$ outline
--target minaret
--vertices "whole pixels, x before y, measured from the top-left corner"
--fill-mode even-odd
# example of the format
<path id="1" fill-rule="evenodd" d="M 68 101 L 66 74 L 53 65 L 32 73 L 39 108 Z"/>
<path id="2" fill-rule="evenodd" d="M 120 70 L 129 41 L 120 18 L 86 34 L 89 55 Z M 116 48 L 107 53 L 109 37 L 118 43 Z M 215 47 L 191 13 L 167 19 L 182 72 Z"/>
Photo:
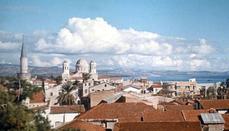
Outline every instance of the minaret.
<path id="1" fill-rule="evenodd" d="M 28 60 L 25 47 L 24 43 L 24 39 L 23 38 L 22 48 L 21 49 L 20 64 L 20 73 L 18 73 L 18 77 L 21 79 L 29 80 L 31 76 L 31 75 L 28 70 Z"/>
<path id="2" fill-rule="evenodd" d="M 24 44 L 23 42 L 22 46 L 20 60 L 20 73 L 24 74 L 27 73 L 28 73 L 28 60 L 26 52 L 24 48 Z"/>

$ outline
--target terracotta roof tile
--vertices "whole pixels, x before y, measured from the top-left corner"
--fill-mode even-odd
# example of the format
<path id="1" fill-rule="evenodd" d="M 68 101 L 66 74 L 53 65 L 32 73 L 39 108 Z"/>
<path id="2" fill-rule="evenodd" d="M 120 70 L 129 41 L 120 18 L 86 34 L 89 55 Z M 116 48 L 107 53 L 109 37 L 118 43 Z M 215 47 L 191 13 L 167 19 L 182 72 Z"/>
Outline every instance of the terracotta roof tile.
<path id="1" fill-rule="evenodd" d="M 229 130 L 229 114 L 224 114 L 223 117 L 225 122 L 224 126 L 224 130 Z"/>
<path id="2" fill-rule="evenodd" d="M 182 115 L 181 111 L 146 111 L 144 112 L 143 121 L 148 122 L 180 122 L 184 121 L 184 119 Z"/>
<path id="3" fill-rule="evenodd" d="M 165 105 L 164 108 L 166 111 L 175 111 L 188 110 L 192 110 L 193 108 L 193 106 L 191 105 Z"/>
<path id="4" fill-rule="evenodd" d="M 114 131 L 201 131 L 201 127 L 199 122 L 123 122 L 121 123 L 116 123 L 114 129 Z"/>
<path id="5" fill-rule="evenodd" d="M 162 88 L 162 85 L 159 83 L 155 84 L 152 84 L 150 88 Z"/>
<path id="6" fill-rule="evenodd" d="M 196 122 L 201 121 L 199 120 L 200 114 L 201 113 L 206 113 L 210 111 L 206 110 L 183 110 L 182 113 L 183 116 L 185 121 Z"/>
<path id="7" fill-rule="evenodd" d="M 85 109 L 83 105 L 71 105 L 67 106 L 68 105 L 64 106 L 52 106 L 51 109 L 50 114 L 54 114 L 69 113 L 80 113 L 85 112 Z"/>
<path id="8" fill-rule="evenodd" d="M 79 120 L 74 120 L 66 124 L 59 128 L 58 129 L 58 130 L 73 129 L 78 129 L 88 131 L 105 131 L 105 128 L 101 127 L 103 126 L 95 125 L 91 124 L 87 122 L 77 121 Z"/>
<path id="9" fill-rule="evenodd" d="M 222 100 L 201 100 L 198 102 L 202 105 L 203 109 L 208 109 L 212 108 L 217 109 L 229 109 L 229 99 L 226 99 Z"/>
<path id="10" fill-rule="evenodd" d="M 41 91 L 33 93 L 31 98 L 30 103 L 44 103 L 45 101 L 45 96 L 43 91 Z"/>
<path id="11" fill-rule="evenodd" d="M 151 106 L 147 105 L 143 103 L 112 103 L 110 104 L 104 103 L 101 104 L 96 106 L 83 114 L 79 116 L 79 119 L 112 119 L 125 118 L 138 116 L 142 116 L 143 111 L 146 110 L 156 110 Z"/>

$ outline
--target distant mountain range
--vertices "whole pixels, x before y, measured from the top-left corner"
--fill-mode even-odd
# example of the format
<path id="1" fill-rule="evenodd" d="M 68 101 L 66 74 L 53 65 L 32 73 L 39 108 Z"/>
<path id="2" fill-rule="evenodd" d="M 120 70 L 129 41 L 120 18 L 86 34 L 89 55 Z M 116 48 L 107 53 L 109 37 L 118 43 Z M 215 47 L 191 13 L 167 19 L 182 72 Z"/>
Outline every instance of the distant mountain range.
<path id="1" fill-rule="evenodd" d="M 99 68 L 97 73 L 104 75 L 109 75 L 122 76 L 126 78 L 133 78 L 131 79 L 143 77 L 151 80 L 158 81 L 186 81 L 191 78 L 196 78 L 198 82 L 203 83 L 205 83 L 223 81 L 228 78 L 229 78 L 229 71 L 223 72 L 200 71 L 178 71 L 172 70 L 166 71 L 146 70 L 135 69 L 117 68 L 107 68 L 105 69 Z M 62 71 L 62 68 L 57 66 L 51 67 L 38 67 L 30 66 L 29 69 L 33 76 L 35 75 L 46 76 L 57 76 L 61 75 Z M 19 71 L 19 65 L 5 64 L 0 64 L 0 76 L 16 76 L 16 75 Z M 70 71 L 74 72 L 74 69 Z"/>

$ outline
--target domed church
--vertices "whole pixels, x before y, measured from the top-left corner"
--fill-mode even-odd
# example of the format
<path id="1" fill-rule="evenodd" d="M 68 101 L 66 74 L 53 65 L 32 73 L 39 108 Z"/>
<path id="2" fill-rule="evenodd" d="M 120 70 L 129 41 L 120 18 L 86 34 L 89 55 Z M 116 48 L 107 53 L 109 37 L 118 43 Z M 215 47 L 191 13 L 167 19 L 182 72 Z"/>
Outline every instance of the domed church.
<path id="1" fill-rule="evenodd" d="M 69 65 L 67 61 L 64 61 L 63 63 L 63 67 L 62 80 L 65 81 L 71 80 L 82 79 L 83 75 L 83 73 L 89 73 L 91 78 L 91 79 L 96 80 L 98 79 L 98 75 L 96 71 L 96 63 L 94 61 L 90 61 L 89 65 L 88 62 L 84 59 L 80 59 L 78 60 L 77 61 L 75 67 L 75 71 L 74 73 L 70 73 L 69 69 Z"/>

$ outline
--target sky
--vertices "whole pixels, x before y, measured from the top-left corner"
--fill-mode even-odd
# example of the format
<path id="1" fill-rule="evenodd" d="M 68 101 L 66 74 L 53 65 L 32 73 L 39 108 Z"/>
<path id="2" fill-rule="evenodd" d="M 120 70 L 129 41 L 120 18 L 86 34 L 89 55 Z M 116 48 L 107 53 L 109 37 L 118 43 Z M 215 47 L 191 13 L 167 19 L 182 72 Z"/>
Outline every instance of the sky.
<path id="1" fill-rule="evenodd" d="M 190 1 L 180 0 L 100 0 L 41 0 L 37 1 L 25 0 L 0 0 L 0 64 L 18 64 L 22 40 L 22 35 L 24 35 L 24 42 L 28 50 L 29 64 L 35 66 L 60 66 L 63 61 L 67 60 L 73 67 L 78 58 L 83 58 L 89 61 L 95 60 L 99 68 L 116 68 L 118 67 L 130 69 L 175 70 L 188 70 L 229 71 L 229 48 L 228 44 L 229 40 L 228 33 L 229 35 L 229 1 L 225 0 L 194 0 Z"/>

